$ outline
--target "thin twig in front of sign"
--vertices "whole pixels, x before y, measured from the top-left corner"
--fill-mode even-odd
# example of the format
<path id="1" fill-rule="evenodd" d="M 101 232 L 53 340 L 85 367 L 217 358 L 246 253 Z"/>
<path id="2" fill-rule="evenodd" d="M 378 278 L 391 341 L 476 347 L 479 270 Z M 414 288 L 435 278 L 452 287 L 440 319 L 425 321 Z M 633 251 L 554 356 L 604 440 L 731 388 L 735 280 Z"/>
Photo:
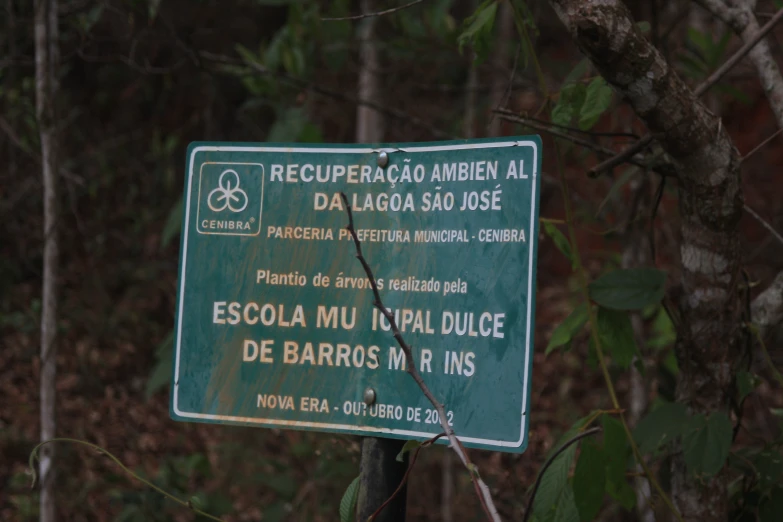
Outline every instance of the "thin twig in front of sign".
<path id="1" fill-rule="evenodd" d="M 439 438 L 446 436 L 446 433 L 441 433 L 425 441 L 414 450 L 408 467 L 399 485 L 390 497 L 368 518 L 368 522 L 373 522 L 375 519 L 383 510 L 400 492 L 403 488 L 407 481 L 416 461 L 420 450 L 435 443 Z"/>
<path id="2" fill-rule="evenodd" d="M 372 270 L 362 252 L 361 243 L 355 231 L 352 210 L 345 193 L 340 193 L 348 215 L 349 223 L 346 228 L 352 236 L 356 251 L 356 256 L 362 265 L 370 283 L 374 297 L 373 305 L 381 312 L 390 324 L 393 336 L 403 351 L 406 357 L 406 371 L 410 374 L 425 396 L 437 411 L 441 425 L 452 448 L 469 472 L 481 504 L 488 518 L 494 522 L 500 522 L 500 518 L 491 496 L 489 489 L 479 475 L 477 467 L 471 462 L 467 453 L 448 422 L 444 407 L 434 396 L 422 378 L 415 365 L 411 347 L 404 339 L 396 323 L 393 313 L 384 306 Z"/>

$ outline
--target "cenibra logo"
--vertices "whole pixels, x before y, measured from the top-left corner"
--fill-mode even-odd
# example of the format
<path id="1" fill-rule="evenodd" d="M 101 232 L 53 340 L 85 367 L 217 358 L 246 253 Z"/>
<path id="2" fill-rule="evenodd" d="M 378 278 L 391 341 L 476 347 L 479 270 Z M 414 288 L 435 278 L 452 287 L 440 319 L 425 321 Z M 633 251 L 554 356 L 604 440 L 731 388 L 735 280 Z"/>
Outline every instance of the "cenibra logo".
<path id="1" fill-rule="evenodd" d="M 207 197 L 207 203 L 210 209 L 215 212 L 221 212 L 227 208 L 235 213 L 243 211 L 248 206 L 248 197 L 245 191 L 239 188 L 240 182 L 240 178 L 237 172 L 232 169 L 227 169 L 221 173 L 218 182 L 218 187 L 212 190 Z"/>

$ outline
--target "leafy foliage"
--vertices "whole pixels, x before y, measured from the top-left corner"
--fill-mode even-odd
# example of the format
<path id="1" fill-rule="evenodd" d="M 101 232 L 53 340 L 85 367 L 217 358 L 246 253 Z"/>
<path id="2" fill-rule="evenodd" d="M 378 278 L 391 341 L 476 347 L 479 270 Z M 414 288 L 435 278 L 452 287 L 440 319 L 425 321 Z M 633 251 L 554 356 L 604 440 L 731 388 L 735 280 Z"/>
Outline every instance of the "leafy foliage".
<path id="1" fill-rule="evenodd" d="M 589 130 L 596 124 L 602 114 L 608 109 L 611 104 L 613 92 L 606 82 L 602 77 L 598 76 L 590 82 L 586 90 L 585 98 L 582 106 L 579 112 L 579 128 L 583 130 Z"/>
<path id="2" fill-rule="evenodd" d="M 702 415 L 697 415 L 692 418 L 685 431 L 682 442 L 685 461 L 689 472 L 697 476 L 709 476 L 717 474 L 725 463 L 728 456 L 733 436 L 732 424 L 727 415 L 721 412 L 716 412 L 706 418 Z"/>
<path id="3" fill-rule="evenodd" d="M 634 431 L 634 436 L 641 452 L 646 453 L 653 452 L 673 441 L 677 437 L 682 435 L 689 422 L 689 418 L 685 406 L 679 403 L 664 403 L 653 410 L 639 421 Z"/>
<path id="4" fill-rule="evenodd" d="M 635 491 L 626 478 L 625 474 L 631 452 L 622 423 L 616 418 L 609 415 L 602 415 L 602 423 L 604 438 L 604 445 L 603 450 L 606 457 L 606 492 L 626 510 L 631 510 L 636 502 Z"/>
<path id="5" fill-rule="evenodd" d="M 574 309 L 571 313 L 554 331 L 547 346 L 545 353 L 548 354 L 555 349 L 569 343 L 576 334 L 580 331 L 587 321 L 588 317 L 587 305 L 583 303 Z"/>
<path id="6" fill-rule="evenodd" d="M 551 116 L 553 123 L 562 126 L 570 126 L 573 120 L 580 112 L 586 97 L 586 87 L 581 83 L 572 83 L 562 88 L 557 102 L 552 111 Z"/>
<path id="7" fill-rule="evenodd" d="M 552 111 L 551 119 L 557 125 L 569 127 L 574 119 L 578 119 L 578 127 L 582 130 L 588 130 L 592 128 L 611 104 L 613 92 L 604 79 L 600 76 L 594 77 L 586 87 L 582 80 L 589 68 L 589 62 L 585 59 L 576 65 L 566 78 L 561 88 L 559 97 Z"/>
<path id="8" fill-rule="evenodd" d="M 533 512 L 537 519 L 543 522 L 553 520 L 559 505 L 562 501 L 563 492 L 568 486 L 568 474 L 574 459 L 576 450 L 576 446 L 572 445 L 555 458 L 555 459 L 542 476 L 539 488 L 533 504 Z"/>
<path id="9" fill-rule="evenodd" d="M 616 364 L 625 369 L 629 367 L 635 357 L 639 354 L 634 335 L 633 327 L 629 316 L 626 312 L 599 307 L 597 317 L 597 322 L 599 334 L 602 344 L 607 350 Z"/>
<path id="10" fill-rule="evenodd" d="M 546 233 L 553 241 L 556 246 L 567 259 L 573 263 L 573 257 L 569 240 L 566 237 L 554 224 L 548 221 L 543 221 L 544 230 Z"/>
<path id="11" fill-rule="evenodd" d="M 475 12 L 464 21 L 463 30 L 458 39 L 459 51 L 462 52 L 465 45 L 470 44 L 475 54 L 475 60 L 479 62 L 485 60 L 490 49 L 492 32 L 497 11 L 497 4 L 496 0 L 486 0 L 477 8 Z"/>
<path id="12" fill-rule="evenodd" d="M 414 440 L 410 440 L 405 443 L 400 451 L 396 457 L 396 462 L 404 462 L 405 454 L 411 452 L 422 445 L 421 441 Z"/>
<path id="13" fill-rule="evenodd" d="M 638 310 L 660 301 L 663 297 L 666 278 L 666 273 L 660 270 L 649 268 L 636 268 L 632 269 L 618 269 L 603 275 L 589 285 L 590 298 L 603 307 L 615 310 Z"/>
<path id="14" fill-rule="evenodd" d="M 608 463 L 608 457 L 604 450 L 588 440 L 582 446 L 580 456 L 574 471 L 573 484 L 574 500 L 579 513 L 579 518 L 583 521 L 592 520 L 598 513 L 603 503 L 606 483 L 606 474 Z"/>
<path id="15" fill-rule="evenodd" d="M 353 522 L 358 497 L 360 481 L 360 477 L 358 476 L 352 480 L 352 481 L 346 489 L 340 502 L 339 510 L 340 522 Z"/>

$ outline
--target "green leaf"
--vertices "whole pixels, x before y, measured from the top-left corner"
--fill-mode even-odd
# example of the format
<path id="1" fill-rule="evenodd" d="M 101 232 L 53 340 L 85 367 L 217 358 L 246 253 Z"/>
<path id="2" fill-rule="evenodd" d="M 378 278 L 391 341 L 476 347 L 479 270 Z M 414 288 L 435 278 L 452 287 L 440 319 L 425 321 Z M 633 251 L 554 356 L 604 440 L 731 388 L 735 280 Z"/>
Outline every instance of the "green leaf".
<path id="1" fill-rule="evenodd" d="M 607 457 L 606 470 L 606 478 L 608 482 L 618 484 L 626 482 L 625 477 L 625 472 L 627 460 L 627 456 L 630 449 L 623 426 L 620 420 L 609 415 L 602 415 L 602 421 L 604 444 L 604 452 Z"/>
<path id="2" fill-rule="evenodd" d="M 579 126 L 581 130 L 588 130 L 596 124 L 600 117 L 610 106 L 613 92 L 604 79 L 599 76 L 594 79 L 588 86 L 586 92 L 585 99 L 580 111 Z"/>
<path id="3" fill-rule="evenodd" d="M 409 452 L 411 452 L 415 449 L 421 446 L 421 442 L 416 440 L 408 440 L 404 445 L 396 457 L 396 462 L 404 462 L 404 455 Z"/>
<path id="4" fill-rule="evenodd" d="M 634 430 L 634 437 L 642 454 L 653 452 L 670 442 L 675 438 L 683 434 L 689 424 L 690 418 L 684 405 L 679 403 L 664 403 L 640 420 Z"/>
<path id="5" fill-rule="evenodd" d="M 472 15 L 466 19 L 463 25 L 463 31 L 458 37 L 459 52 L 461 53 L 465 44 L 469 43 L 473 47 L 478 61 L 482 61 L 490 45 L 492 37 L 492 31 L 497 10 L 497 3 L 493 0 L 489 0 L 482 3 Z"/>
<path id="6" fill-rule="evenodd" d="M 633 361 L 634 357 L 639 353 L 636 344 L 631 320 L 627 312 L 612 310 L 603 307 L 599 307 L 597 318 L 597 324 L 599 336 L 603 345 L 612 357 L 613 361 L 626 370 Z"/>
<path id="7" fill-rule="evenodd" d="M 552 111 L 551 118 L 552 122 L 561 126 L 570 126 L 573 119 L 581 111 L 586 95 L 586 86 L 580 83 L 574 83 L 564 87 L 561 91 L 557 102 Z"/>
<path id="8" fill-rule="evenodd" d="M 592 521 L 598 513 L 603 503 L 606 481 L 606 468 L 608 461 L 606 453 L 594 443 L 588 441 L 582 444 L 581 452 L 575 468 L 573 480 L 573 494 L 576 507 L 582 521 Z"/>
<path id="9" fill-rule="evenodd" d="M 666 272 L 651 268 L 616 269 L 603 275 L 589 285 L 590 298 L 600 305 L 615 310 L 636 310 L 658 302 L 663 298 L 666 278 Z"/>
<path id="10" fill-rule="evenodd" d="M 202 510 L 205 508 L 203 500 L 199 495 L 192 495 L 189 500 L 189 504 L 195 509 Z"/>
<path id="11" fill-rule="evenodd" d="M 634 489 L 627 480 L 623 480 L 622 482 L 618 483 L 607 482 L 607 493 L 626 510 L 629 511 L 633 509 L 636 504 L 636 493 Z"/>
<path id="12" fill-rule="evenodd" d="M 590 62 L 587 58 L 583 58 L 569 73 L 563 83 L 563 87 L 573 83 L 579 82 L 587 73 L 590 66 Z"/>
<path id="13" fill-rule="evenodd" d="M 712 49 L 712 53 L 710 57 L 710 69 L 714 69 L 722 61 L 728 45 L 732 37 L 732 32 L 730 29 L 726 29 L 718 42 L 716 43 Z"/>
<path id="14" fill-rule="evenodd" d="M 676 341 L 676 333 L 674 325 L 665 308 L 661 306 L 657 308 L 657 312 L 653 319 L 652 326 L 652 335 L 645 341 L 646 346 L 653 348 L 664 348 L 672 344 Z"/>
<path id="15" fill-rule="evenodd" d="M 183 199 L 181 196 L 174 205 L 169 213 L 161 235 L 161 248 L 165 248 L 180 231 L 181 229 L 183 214 Z"/>
<path id="16" fill-rule="evenodd" d="M 545 232 L 553 241 L 555 245 L 567 259 L 573 263 L 573 259 L 570 242 L 563 233 L 559 230 L 555 224 L 547 221 L 543 222 Z"/>
<path id="17" fill-rule="evenodd" d="M 755 389 L 760 383 L 760 379 L 754 374 L 744 371 L 739 371 L 736 377 L 736 381 L 738 397 L 738 400 L 741 401 L 748 395 L 755 390 Z"/>
<path id="18" fill-rule="evenodd" d="M 698 415 L 693 418 L 695 429 L 687 431 L 683 436 L 683 450 L 685 462 L 688 469 L 695 476 L 712 476 L 720 471 L 727 459 L 733 438 L 733 430 L 731 422 L 727 415 L 721 412 L 715 412 L 708 419 L 702 415 Z"/>
<path id="19" fill-rule="evenodd" d="M 259 57 L 250 50 L 242 45 L 240 44 L 235 45 L 235 49 L 240 56 L 245 62 L 252 63 L 259 63 Z"/>
<path id="20" fill-rule="evenodd" d="M 711 35 L 706 34 L 693 27 L 687 28 L 687 35 L 690 41 L 695 44 L 705 57 L 709 56 L 714 44 Z"/>
<path id="21" fill-rule="evenodd" d="M 645 21 L 641 21 L 636 24 L 639 29 L 643 34 L 648 32 L 651 30 L 651 26 L 649 22 Z"/>
<path id="22" fill-rule="evenodd" d="M 358 497 L 360 477 L 358 475 L 348 486 L 342 497 L 339 508 L 340 522 L 353 522 L 356 505 Z"/>
<path id="23" fill-rule="evenodd" d="M 566 486 L 568 481 L 568 474 L 572 464 L 576 448 L 575 443 L 558 455 L 543 475 L 535 498 L 533 502 L 533 512 L 536 517 L 540 519 L 545 519 L 550 516 L 558 504 L 563 490 Z"/>
<path id="24" fill-rule="evenodd" d="M 556 504 L 556 506 L 551 518 L 551 522 L 579 522 L 580 516 L 575 500 L 575 493 L 570 486 L 564 487 Z"/>
<path id="25" fill-rule="evenodd" d="M 611 415 L 603 415 L 602 420 L 604 443 L 604 452 L 607 457 L 606 470 L 606 492 L 626 510 L 631 510 L 635 506 L 636 500 L 635 490 L 628 482 L 625 475 L 630 449 L 621 421 Z"/>
<path id="26" fill-rule="evenodd" d="M 588 311 L 586 303 L 582 303 L 574 309 L 570 315 L 559 325 L 557 326 L 552 335 L 545 351 L 546 356 L 553 350 L 570 342 L 574 336 L 580 331 L 586 322 L 588 317 Z"/>

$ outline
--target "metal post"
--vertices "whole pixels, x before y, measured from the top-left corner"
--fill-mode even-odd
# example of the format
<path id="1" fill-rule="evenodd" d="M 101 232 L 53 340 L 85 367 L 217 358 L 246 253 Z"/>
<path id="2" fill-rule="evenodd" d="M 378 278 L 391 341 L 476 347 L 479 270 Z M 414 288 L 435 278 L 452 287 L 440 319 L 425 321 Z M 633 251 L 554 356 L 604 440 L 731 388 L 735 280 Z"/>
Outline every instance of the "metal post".
<path id="1" fill-rule="evenodd" d="M 392 496 L 400 484 L 408 467 L 408 454 L 402 463 L 397 461 L 396 457 L 403 448 L 405 441 L 401 440 L 370 437 L 365 437 L 362 441 L 362 446 L 360 466 L 360 486 L 357 504 L 357 522 L 364 522 L 387 500 Z M 406 515 L 407 483 L 393 500 L 382 511 L 373 522 L 404 522 Z"/>

